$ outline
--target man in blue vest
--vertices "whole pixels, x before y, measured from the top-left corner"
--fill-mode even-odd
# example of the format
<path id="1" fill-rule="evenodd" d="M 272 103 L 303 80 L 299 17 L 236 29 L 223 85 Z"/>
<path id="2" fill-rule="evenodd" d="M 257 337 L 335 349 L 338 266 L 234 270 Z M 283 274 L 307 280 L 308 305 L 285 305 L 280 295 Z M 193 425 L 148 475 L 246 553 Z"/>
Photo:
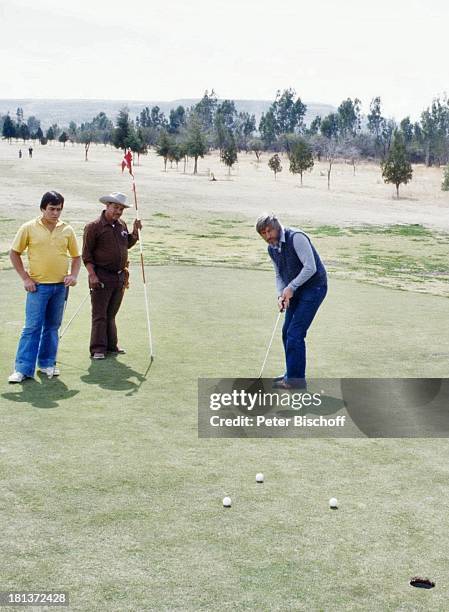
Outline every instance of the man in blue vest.
<path id="1" fill-rule="evenodd" d="M 282 332 L 286 363 L 286 373 L 276 378 L 273 385 L 274 388 L 289 389 L 305 388 L 306 351 L 305 338 L 308 330 L 327 292 L 327 277 L 325 268 L 316 250 L 305 233 L 295 228 L 283 227 L 274 214 L 263 214 L 257 219 L 256 230 L 268 244 L 268 252 L 274 264 L 279 309 L 286 313 Z"/>

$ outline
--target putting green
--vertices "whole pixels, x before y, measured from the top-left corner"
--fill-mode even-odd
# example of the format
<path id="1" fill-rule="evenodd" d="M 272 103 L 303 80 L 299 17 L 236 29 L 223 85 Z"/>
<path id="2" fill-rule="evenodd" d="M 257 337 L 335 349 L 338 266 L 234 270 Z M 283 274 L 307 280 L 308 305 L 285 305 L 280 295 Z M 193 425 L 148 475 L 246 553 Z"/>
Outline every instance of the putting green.
<path id="1" fill-rule="evenodd" d="M 137 268 L 119 318 L 120 339 L 128 354 L 93 364 L 88 357 L 89 308 L 87 304 L 64 337 L 60 350 L 61 378 L 50 380 L 38 378 L 21 386 L 1 385 L 2 437 L 0 443 L 2 589 L 64 588 L 70 592 L 72 610 L 108 610 L 287 609 L 346 609 L 445 609 L 447 600 L 449 522 L 444 511 L 448 496 L 449 460 L 446 440 L 198 440 L 196 428 L 197 377 L 257 376 L 275 318 L 273 273 L 214 268 L 158 267 L 149 269 L 156 359 L 149 371 L 143 300 Z M 333 279 L 326 300 L 309 334 L 309 376 L 448 376 L 447 299 Z M 22 322 L 24 293 L 14 272 L 1 273 L 2 335 L 2 381 L 8 376 Z M 431 591 L 412 590 L 407 581 L 415 574 L 429 575 L 438 585 Z M 267 363 L 266 375 L 279 373 L 283 362 L 279 336 Z M 85 279 L 71 294 L 66 321 L 85 295 Z M 233 498 L 233 508 L 224 511 L 221 501 L 226 493 Z M 328 509 L 328 500 L 335 495 L 339 502 L 338 512 Z M 267 480 L 262 486 L 255 483 L 255 474 L 262 470 Z"/>

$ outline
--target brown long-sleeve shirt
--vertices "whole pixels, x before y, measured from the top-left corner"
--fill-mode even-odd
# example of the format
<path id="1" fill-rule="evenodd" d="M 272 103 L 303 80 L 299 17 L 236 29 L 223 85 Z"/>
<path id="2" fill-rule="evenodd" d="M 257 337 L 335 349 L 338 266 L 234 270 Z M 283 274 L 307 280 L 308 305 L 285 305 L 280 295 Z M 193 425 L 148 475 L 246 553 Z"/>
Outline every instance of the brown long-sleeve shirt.
<path id="1" fill-rule="evenodd" d="M 84 231 L 82 257 L 84 264 L 93 264 L 98 278 L 108 287 L 123 285 L 123 271 L 127 264 L 128 258 L 128 251 L 138 240 L 138 233 L 129 233 L 126 224 L 120 219 L 113 224 L 107 221 L 103 212 L 100 217 L 94 221 L 86 225 Z"/>

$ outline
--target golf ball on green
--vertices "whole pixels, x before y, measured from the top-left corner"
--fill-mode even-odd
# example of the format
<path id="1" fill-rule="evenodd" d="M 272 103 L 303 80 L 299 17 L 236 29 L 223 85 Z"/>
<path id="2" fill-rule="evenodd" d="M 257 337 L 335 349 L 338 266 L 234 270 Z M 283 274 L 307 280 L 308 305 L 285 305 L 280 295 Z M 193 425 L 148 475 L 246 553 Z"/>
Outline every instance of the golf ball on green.
<path id="1" fill-rule="evenodd" d="M 264 474 L 262 473 L 257 473 L 256 476 L 256 482 L 259 483 L 263 483 L 264 481 Z"/>
<path id="2" fill-rule="evenodd" d="M 227 496 L 223 498 L 223 506 L 226 507 L 231 507 L 232 503 L 232 501 L 230 497 Z"/>
<path id="3" fill-rule="evenodd" d="M 329 507 L 334 509 L 338 508 L 338 502 L 336 498 L 331 498 L 329 501 Z"/>

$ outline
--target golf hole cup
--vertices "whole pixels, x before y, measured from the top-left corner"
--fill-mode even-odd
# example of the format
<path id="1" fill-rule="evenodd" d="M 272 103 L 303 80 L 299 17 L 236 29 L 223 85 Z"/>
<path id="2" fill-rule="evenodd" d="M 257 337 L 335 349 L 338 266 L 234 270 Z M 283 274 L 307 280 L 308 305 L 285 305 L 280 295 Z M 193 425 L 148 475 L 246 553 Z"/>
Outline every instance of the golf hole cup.
<path id="1" fill-rule="evenodd" d="M 232 505 L 232 501 L 230 497 L 229 496 L 225 496 L 223 499 L 223 507 L 228 508 L 230 508 Z"/>

